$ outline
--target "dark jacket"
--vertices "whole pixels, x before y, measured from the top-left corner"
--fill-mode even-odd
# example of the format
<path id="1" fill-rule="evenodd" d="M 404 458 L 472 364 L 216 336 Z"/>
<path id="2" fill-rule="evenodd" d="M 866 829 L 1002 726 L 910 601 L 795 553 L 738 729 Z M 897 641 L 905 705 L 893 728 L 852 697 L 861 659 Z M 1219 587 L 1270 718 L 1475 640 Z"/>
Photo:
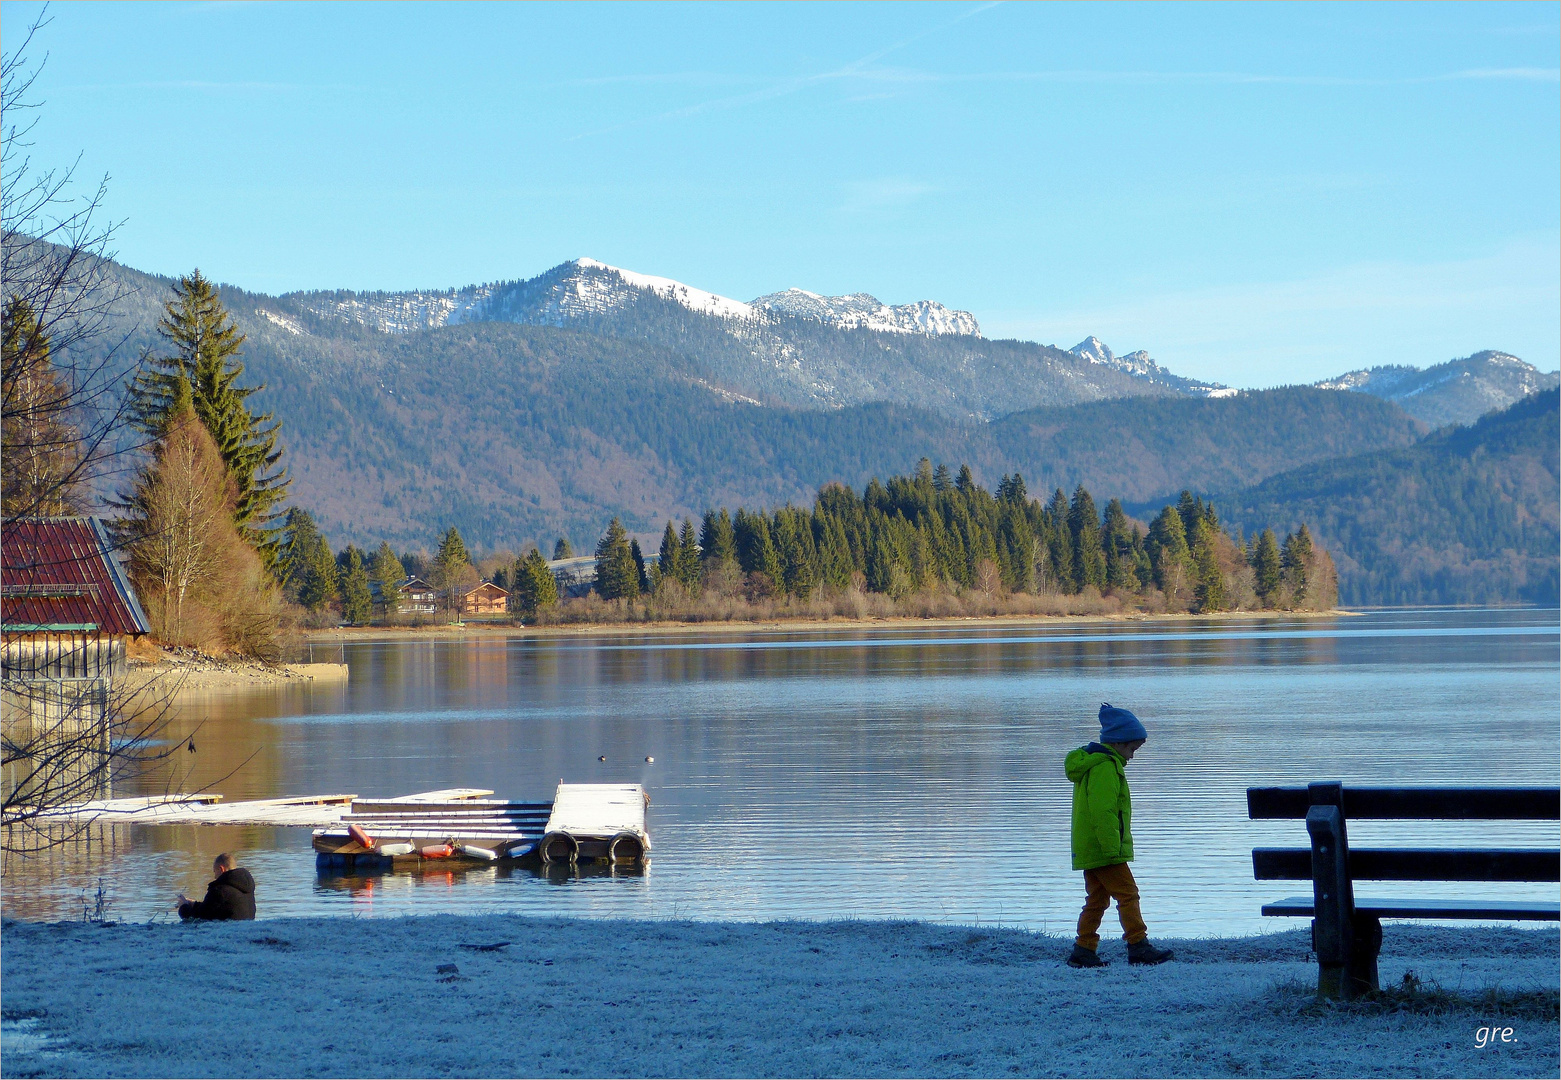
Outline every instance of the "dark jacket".
<path id="1" fill-rule="evenodd" d="M 187 902 L 180 905 L 179 914 L 182 919 L 217 920 L 247 920 L 255 918 L 256 910 L 254 897 L 255 883 L 250 871 L 240 866 L 226 871 L 209 884 L 204 900 L 197 902 Z"/>

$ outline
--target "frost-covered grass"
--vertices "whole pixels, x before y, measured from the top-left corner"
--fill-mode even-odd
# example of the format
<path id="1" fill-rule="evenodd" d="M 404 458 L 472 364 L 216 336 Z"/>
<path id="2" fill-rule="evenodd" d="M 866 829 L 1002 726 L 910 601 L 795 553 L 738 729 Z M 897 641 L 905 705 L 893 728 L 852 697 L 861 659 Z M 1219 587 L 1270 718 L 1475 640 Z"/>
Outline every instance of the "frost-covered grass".
<path id="1" fill-rule="evenodd" d="M 1077 972 L 1062 964 L 1068 942 L 1023 931 L 867 921 L 838 923 L 710 923 L 524 919 L 497 915 L 365 920 L 319 919 L 191 926 L 6 923 L 0 931 L 5 1037 L 3 1075 L 190 1076 L 635 1076 L 1030 1076 L 1556 1076 L 1558 1071 L 1558 938 L 1555 930 L 1388 925 L 1381 967 L 1385 992 L 1376 1002 L 1317 1004 L 1304 931 L 1237 939 L 1177 941 L 1178 960 L 1159 968 L 1129 968 L 1120 941 L 1103 946 L 1109 969 Z M 1511 1041 L 1476 1045 L 1476 1030 L 1511 1027 Z"/>

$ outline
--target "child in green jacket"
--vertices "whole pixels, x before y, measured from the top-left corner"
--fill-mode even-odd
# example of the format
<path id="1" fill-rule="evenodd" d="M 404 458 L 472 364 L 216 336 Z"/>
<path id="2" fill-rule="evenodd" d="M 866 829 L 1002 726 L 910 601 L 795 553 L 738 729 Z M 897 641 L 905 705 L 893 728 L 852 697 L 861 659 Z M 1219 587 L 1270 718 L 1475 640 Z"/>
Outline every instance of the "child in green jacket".
<path id="1" fill-rule="evenodd" d="M 1065 773 L 1074 786 L 1072 810 L 1072 868 L 1084 871 L 1087 898 L 1079 920 L 1075 946 L 1067 961 L 1073 967 L 1103 967 L 1108 963 L 1098 957 L 1099 925 L 1114 897 L 1127 944 L 1129 964 L 1159 964 L 1173 958 L 1173 952 L 1152 946 L 1140 910 L 1139 891 L 1127 863 L 1133 859 L 1131 828 L 1131 799 L 1124 768 L 1147 739 L 1146 729 L 1132 712 L 1102 703 L 1099 714 L 1101 730 L 1099 741 L 1069 752 L 1065 760 Z"/>

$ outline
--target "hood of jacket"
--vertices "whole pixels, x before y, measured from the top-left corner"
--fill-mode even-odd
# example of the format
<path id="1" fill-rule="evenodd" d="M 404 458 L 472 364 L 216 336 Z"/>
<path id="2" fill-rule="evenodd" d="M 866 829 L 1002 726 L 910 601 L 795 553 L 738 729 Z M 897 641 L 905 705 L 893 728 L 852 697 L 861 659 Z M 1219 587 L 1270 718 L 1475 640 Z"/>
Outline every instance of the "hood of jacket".
<path id="1" fill-rule="evenodd" d="M 1122 758 L 1116 752 L 1101 744 L 1092 742 L 1086 746 L 1074 749 L 1067 754 L 1064 764 L 1067 778 L 1074 783 L 1080 782 L 1092 769 L 1115 762 L 1122 762 Z"/>
<path id="2" fill-rule="evenodd" d="M 253 894 L 255 887 L 255 882 L 251 874 L 246 868 L 236 867 L 226 871 L 212 883 L 219 888 L 230 888 L 245 894 Z"/>

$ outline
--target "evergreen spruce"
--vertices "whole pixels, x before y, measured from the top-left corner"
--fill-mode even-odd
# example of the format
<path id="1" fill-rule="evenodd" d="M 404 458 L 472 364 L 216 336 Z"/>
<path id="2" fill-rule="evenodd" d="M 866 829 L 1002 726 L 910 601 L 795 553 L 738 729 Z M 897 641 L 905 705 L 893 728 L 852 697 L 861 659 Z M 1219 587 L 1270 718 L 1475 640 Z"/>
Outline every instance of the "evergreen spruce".
<path id="1" fill-rule="evenodd" d="M 639 574 L 634 561 L 627 534 L 620 520 L 614 517 L 599 542 L 595 551 L 597 571 L 596 590 L 601 597 L 610 600 L 620 599 L 631 600 L 639 596 Z"/>
<path id="2" fill-rule="evenodd" d="M 1151 524 L 1147 545 L 1156 585 L 1169 597 L 1174 597 L 1187 587 L 1191 579 L 1190 551 L 1181 515 L 1175 507 L 1166 506 Z"/>
<path id="3" fill-rule="evenodd" d="M 572 547 L 567 537 L 559 537 L 554 546 L 552 558 L 554 561 L 573 558 L 574 554 Z"/>
<path id="4" fill-rule="evenodd" d="M 700 550 L 692 521 L 686 517 L 682 524 L 679 536 L 679 558 L 678 567 L 679 579 L 690 596 L 698 596 L 700 589 L 701 563 Z"/>
<path id="5" fill-rule="evenodd" d="M 285 526 L 279 523 L 281 503 L 291 479 L 279 464 L 283 451 L 277 444 L 281 425 L 270 414 L 252 415 L 245 400 L 265 387 L 239 385 L 245 367 L 239 357 L 244 340 L 221 302 L 216 287 L 197 270 L 174 284 L 174 298 L 167 302 L 158 330 L 168 345 L 167 355 L 151 357 L 129 386 L 133 421 L 147 434 L 155 437 L 166 424 L 181 377 L 190 383 L 196 415 L 211 434 L 237 488 L 234 519 L 244 537 L 257 548 L 268 567 L 277 568 Z"/>
<path id="6" fill-rule="evenodd" d="M 1068 523 L 1072 541 L 1072 549 L 1076 579 L 1079 589 L 1092 585 L 1099 589 L 1106 587 L 1106 571 L 1104 554 L 1101 543 L 1100 522 L 1092 497 L 1081 483 L 1076 489 L 1069 510 Z"/>
<path id="7" fill-rule="evenodd" d="M 677 581 L 681 583 L 684 579 L 682 564 L 682 549 L 672 521 L 669 519 L 664 530 L 659 549 L 659 556 L 655 576 L 657 585 L 664 581 Z"/>
<path id="8" fill-rule="evenodd" d="M 541 610 L 557 605 L 559 599 L 556 581 L 539 549 L 533 548 L 515 564 L 513 572 L 513 588 L 508 599 L 508 605 L 511 612 L 521 615 L 530 616 Z"/>
<path id="9" fill-rule="evenodd" d="M 1048 552 L 1052 566 L 1055 589 L 1061 593 L 1077 593 L 1081 587 L 1076 575 L 1073 538 L 1069 524 L 1069 503 L 1063 491 L 1059 487 L 1054 493 L 1045 511 L 1048 522 Z"/>
<path id="10" fill-rule="evenodd" d="M 371 620 L 373 609 L 372 595 L 369 586 L 369 577 L 359 550 L 354 546 L 349 546 L 347 553 L 347 564 L 341 575 L 340 587 L 343 620 L 350 625 L 365 625 Z"/>
<path id="11" fill-rule="evenodd" d="M 718 514 L 712 510 L 708 510 L 704 516 L 699 542 L 702 552 L 702 559 L 706 565 L 736 560 L 737 556 L 734 531 L 731 519 L 726 509 L 722 508 Z"/>
<path id="12" fill-rule="evenodd" d="M 338 597 L 338 568 L 334 557 L 324 536 L 316 533 L 313 552 L 309 554 L 298 586 L 298 601 L 313 612 L 321 612 Z"/>
<path id="13" fill-rule="evenodd" d="M 938 492 L 945 492 L 953 489 L 953 481 L 948 467 L 940 462 L 933 473 L 933 489 Z"/>
<path id="14" fill-rule="evenodd" d="M 278 577 L 288 599 L 298 602 L 317 550 L 320 534 L 312 516 L 308 511 L 295 506 L 289 512 L 285 520 L 278 565 Z"/>
<path id="15" fill-rule="evenodd" d="M 1218 531 L 1210 525 L 1206 517 L 1201 514 L 1197 517 L 1191 548 L 1192 560 L 1196 576 L 1195 595 L 1199 613 L 1205 613 L 1222 610 L 1224 606 L 1224 587 L 1217 549 Z"/>
<path id="16" fill-rule="evenodd" d="M 1265 529 L 1254 541 L 1250 561 L 1254 570 L 1254 588 L 1259 599 L 1266 608 L 1276 606 L 1282 581 L 1281 556 L 1273 529 Z"/>
<path id="17" fill-rule="evenodd" d="M 1287 535 L 1281 550 L 1281 570 L 1284 583 L 1291 595 L 1291 603 L 1295 606 L 1305 606 L 1310 583 L 1309 572 L 1313 549 L 1312 538 L 1304 522 L 1296 533 Z"/>
<path id="18" fill-rule="evenodd" d="M 379 584 L 379 595 L 387 616 L 394 615 L 399 611 L 401 600 L 400 582 L 406 579 L 408 575 L 388 542 L 382 542 L 369 564 L 369 580 Z"/>
<path id="19" fill-rule="evenodd" d="M 1136 592 L 1140 587 L 1133 547 L 1135 533 L 1127 518 L 1120 499 L 1113 498 L 1107 505 L 1102 540 L 1105 554 L 1107 584 L 1115 591 Z"/>
<path id="20" fill-rule="evenodd" d="M 635 568 L 635 577 L 637 589 L 636 595 L 650 592 L 650 584 L 646 568 L 646 562 L 637 539 L 631 538 L 629 544 L 631 558 Z"/>
<path id="21" fill-rule="evenodd" d="M 429 583 L 443 592 L 447 609 L 452 611 L 456 609 L 462 590 L 472 575 L 470 555 L 457 528 L 452 525 L 443 536 L 433 564 L 433 573 L 435 580 Z"/>

